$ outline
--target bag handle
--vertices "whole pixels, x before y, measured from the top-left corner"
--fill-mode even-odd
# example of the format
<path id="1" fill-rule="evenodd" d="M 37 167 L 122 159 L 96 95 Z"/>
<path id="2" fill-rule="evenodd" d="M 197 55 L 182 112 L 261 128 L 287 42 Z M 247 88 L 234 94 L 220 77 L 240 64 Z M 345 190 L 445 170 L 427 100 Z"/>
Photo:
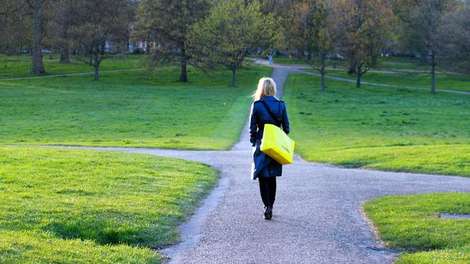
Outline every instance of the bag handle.
<path id="1" fill-rule="evenodd" d="M 282 116 L 281 118 L 277 118 L 276 116 L 271 110 L 268 106 L 265 101 L 261 100 L 260 100 L 269 114 L 272 119 L 279 122 L 279 127 L 282 123 Z M 279 103 L 280 105 L 280 102 Z"/>

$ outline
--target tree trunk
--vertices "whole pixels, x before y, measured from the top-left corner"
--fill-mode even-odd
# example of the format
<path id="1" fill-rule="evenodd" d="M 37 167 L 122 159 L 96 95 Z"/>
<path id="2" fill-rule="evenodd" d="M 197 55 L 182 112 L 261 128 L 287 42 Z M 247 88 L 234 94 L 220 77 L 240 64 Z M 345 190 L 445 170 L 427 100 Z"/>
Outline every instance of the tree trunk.
<path id="1" fill-rule="evenodd" d="M 44 0 L 34 0 L 33 4 L 32 39 L 32 73 L 36 75 L 40 75 L 45 73 L 45 69 L 43 63 L 42 47 L 44 16 Z"/>
<path id="2" fill-rule="evenodd" d="M 360 88 L 361 87 L 361 83 L 362 73 L 360 69 L 357 69 L 356 76 L 356 88 Z"/>
<path id="3" fill-rule="evenodd" d="M 65 64 L 69 64 L 70 62 L 70 51 L 68 43 L 63 43 L 63 46 L 61 47 L 60 54 L 60 63 Z"/>
<path id="4" fill-rule="evenodd" d="M 326 58 L 326 54 L 322 53 L 320 56 L 320 88 L 323 93 L 326 89 L 325 82 L 325 76 L 326 72 L 325 68 L 326 68 L 325 64 Z"/>
<path id="5" fill-rule="evenodd" d="M 63 24 L 65 25 L 61 25 L 61 37 L 60 58 L 60 63 L 65 64 L 71 63 L 70 62 L 70 48 L 68 36 L 68 30 L 67 25 Z"/>
<path id="6" fill-rule="evenodd" d="M 379 63 L 378 62 L 379 55 L 375 54 L 371 56 L 371 66 L 375 66 Z"/>
<path id="7" fill-rule="evenodd" d="M 232 87 L 236 87 L 236 74 L 237 68 L 236 66 L 232 66 L 231 70 L 232 72 L 232 76 L 231 85 Z"/>
<path id="8" fill-rule="evenodd" d="M 349 67 L 348 72 L 350 74 L 356 74 L 357 72 L 356 73 L 357 69 L 357 63 L 355 59 L 352 59 L 351 58 Z"/>
<path id="9" fill-rule="evenodd" d="M 186 52 L 185 48 L 182 48 L 181 53 L 181 67 L 180 76 L 179 80 L 182 82 L 188 82 L 187 62 Z"/>
<path id="10" fill-rule="evenodd" d="M 432 52 L 431 57 L 431 76 L 432 80 L 431 89 L 431 93 L 434 94 L 436 93 L 436 67 L 435 54 L 436 53 Z"/>
<path id="11" fill-rule="evenodd" d="M 94 66 L 94 80 L 98 81 L 100 77 L 100 73 L 99 64 L 96 63 Z"/>
<path id="12" fill-rule="evenodd" d="M 320 84 L 321 92 L 325 92 L 326 91 L 325 78 L 325 72 L 324 70 L 320 72 Z"/>
<path id="13" fill-rule="evenodd" d="M 100 78 L 100 67 L 101 59 L 99 55 L 97 53 L 95 56 L 94 54 L 94 59 L 93 63 L 94 69 L 94 80 L 98 81 Z"/>

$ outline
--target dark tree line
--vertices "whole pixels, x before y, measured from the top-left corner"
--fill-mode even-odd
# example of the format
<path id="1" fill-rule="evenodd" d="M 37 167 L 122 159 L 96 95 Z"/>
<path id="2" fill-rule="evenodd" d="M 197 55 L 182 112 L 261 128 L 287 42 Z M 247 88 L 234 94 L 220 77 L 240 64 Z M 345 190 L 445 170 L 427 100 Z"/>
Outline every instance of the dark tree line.
<path id="1" fill-rule="evenodd" d="M 43 51 L 47 48 L 57 50 L 60 54 L 60 63 L 70 63 L 70 55 L 72 51 L 85 62 L 94 67 L 95 71 L 95 79 L 99 79 L 99 68 L 102 61 L 106 56 L 105 49 L 106 43 L 112 41 L 116 43 L 127 41 L 131 18 L 130 14 L 135 6 L 134 1 L 120 0 L 85 0 L 81 1 L 67 0 L 2 0 L 0 18 L 5 27 L 0 28 L 1 36 L 14 36 L 10 38 L 6 37 L 0 40 L 1 51 L 8 53 L 20 53 L 26 50 L 31 54 L 32 62 L 31 72 L 37 75 L 44 74 L 46 70 L 43 63 Z"/>
<path id="2" fill-rule="evenodd" d="M 99 70 L 102 60 L 108 56 L 106 46 L 111 43 L 115 46 L 125 46 L 133 39 L 146 43 L 154 65 L 171 62 L 180 64 L 180 81 L 188 81 L 188 65 L 210 68 L 220 65 L 227 67 L 233 72 L 233 85 L 238 70 L 247 55 L 259 52 L 277 50 L 306 60 L 321 76 L 321 89 L 325 91 L 328 66 L 339 60 L 347 62 L 349 73 L 356 76 L 356 85 L 360 88 L 362 76 L 378 64 L 378 58 L 384 54 L 415 56 L 428 63 L 432 78 L 431 91 L 435 93 L 437 85 L 436 68 L 441 67 L 455 71 L 470 72 L 469 35 L 469 6 L 464 0 L 232 0 L 54 0 L 0 0 L 0 52 L 5 53 L 29 52 L 32 56 L 32 73 L 43 74 L 46 70 L 42 61 L 44 47 L 60 53 L 60 63 L 70 63 L 71 52 L 95 68 L 95 78 L 99 79 Z"/>
<path id="3" fill-rule="evenodd" d="M 321 90 L 325 89 L 325 60 L 341 57 L 349 63 L 348 72 L 356 76 L 356 86 L 360 88 L 362 76 L 372 67 L 376 66 L 380 56 L 391 51 L 396 54 L 419 57 L 421 61 L 429 64 L 431 77 L 431 92 L 435 94 L 437 85 L 436 72 L 437 67 L 470 73 L 470 58 L 468 50 L 468 39 L 470 35 L 470 19 L 467 2 L 458 0 L 335 0 L 331 1 L 313 0 L 281 1 L 286 7 L 279 4 L 283 18 L 284 49 L 290 50 L 291 55 L 303 58 L 319 71 L 321 78 Z"/>

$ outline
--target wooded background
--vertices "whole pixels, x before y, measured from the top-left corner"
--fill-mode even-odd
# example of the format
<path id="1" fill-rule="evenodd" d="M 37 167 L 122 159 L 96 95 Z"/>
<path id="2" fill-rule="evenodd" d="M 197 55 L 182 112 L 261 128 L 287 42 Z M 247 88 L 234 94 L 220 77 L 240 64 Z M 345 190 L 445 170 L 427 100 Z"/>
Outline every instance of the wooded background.
<path id="1" fill-rule="evenodd" d="M 188 81 L 188 65 L 209 69 L 220 66 L 226 67 L 233 72 L 232 84 L 236 82 L 236 74 L 247 56 L 280 53 L 305 60 L 321 74 L 321 90 L 325 89 L 324 80 L 328 63 L 337 60 L 347 62 L 347 71 L 356 76 L 358 88 L 364 74 L 378 63 L 380 56 L 397 56 L 414 57 L 429 65 L 432 82 L 430 86 L 432 92 L 436 91 L 436 66 L 446 70 L 470 73 L 470 1 L 465 0 L 257 0 L 84 0 L 0 0 L 0 54 L 30 54 L 32 62 L 31 72 L 38 75 L 47 73 L 42 61 L 44 53 L 59 53 L 61 63 L 69 63 L 72 55 L 95 68 L 95 78 L 99 80 L 99 71 L 102 60 L 114 54 L 127 53 L 145 53 L 150 54 L 154 65 L 162 63 L 179 63 L 181 68 L 180 81 Z"/>

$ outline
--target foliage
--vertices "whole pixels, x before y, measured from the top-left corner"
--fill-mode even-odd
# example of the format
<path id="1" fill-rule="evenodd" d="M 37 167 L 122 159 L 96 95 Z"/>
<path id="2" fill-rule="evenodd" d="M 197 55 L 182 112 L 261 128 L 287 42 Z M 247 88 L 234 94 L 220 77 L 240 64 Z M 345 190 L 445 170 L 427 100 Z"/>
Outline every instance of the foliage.
<path id="1" fill-rule="evenodd" d="M 223 65 L 232 71 L 232 86 L 236 85 L 236 73 L 242 65 L 250 49 L 263 47 L 268 48 L 276 38 L 276 34 L 274 18 L 270 15 L 265 15 L 261 12 L 259 2 L 254 2 L 246 4 L 244 0 L 235 0 L 233 1 L 219 1 L 212 9 L 209 16 L 203 20 L 195 24 L 190 34 L 189 41 L 190 52 L 198 61 L 199 65 L 209 68 L 213 68 L 218 65 Z"/>
<path id="2" fill-rule="evenodd" d="M 422 172 L 470 176 L 470 128 L 466 118 L 470 113 L 470 101 L 466 96 L 447 94 L 441 94 L 434 96 L 417 91 L 400 88 L 399 79 L 395 78 L 396 89 L 365 86 L 363 90 L 354 89 L 353 84 L 331 80 L 328 94 L 310 88 L 318 82 L 318 77 L 294 75 L 289 78 L 287 88 L 285 93 L 293 129 L 292 136 L 298 143 L 298 152 L 307 160 L 343 165 L 349 167 L 361 167 L 403 171 Z"/>
<path id="3" fill-rule="evenodd" d="M 439 219 L 439 213 L 462 214 L 470 214 L 470 193 L 436 193 L 431 194 L 404 196 L 388 196 L 367 202 L 364 207 L 367 214 L 377 227 L 381 237 L 390 247 L 402 249 L 418 253 L 404 253 L 397 262 L 401 264 L 422 263 L 467 263 L 470 259 L 470 232 L 470 221 L 463 219 Z"/>
<path id="4" fill-rule="evenodd" d="M 142 35 L 145 39 L 151 40 L 155 43 L 154 54 L 154 61 L 162 63 L 166 63 L 169 61 L 177 61 L 181 64 L 180 81 L 184 82 L 188 82 L 187 69 L 187 64 L 192 62 L 187 50 L 187 44 L 188 36 L 191 26 L 206 16 L 210 8 L 211 0 L 144 0 L 140 2 L 138 13 L 138 34 Z"/>
<path id="5" fill-rule="evenodd" d="M 49 32 L 48 37 L 46 40 L 51 47 L 58 48 L 60 53 L 60 63 L 70 63 L 70 53 L 73 42 L 71 38 L 71 29 L 74 22 L 77 23 L 77 18 L 79 11 L 73 1 L 74 0 L 56 0 L 51 6 L 50 11 L 54 14 L 49 18 L 47 23 L 46 30 Z"/>
<path id="6" fill-rule="evenodd" d="M 467 8 L 446 14 L 443 20 L 443 22 L 439 29 L 439 38 L 441 57 L 445 67 L 459 72 L 470 73 L 470 9 Z"/>
<path id="7" fill-rule="evenodd" d="M 31 46 L 31 21 L 28 15 L 28 7 L 26 1 L 10 0 L 2 0 L 0 7 L 0 28 L 0 35 L 2 36 L 0 39 L 0 53 L 12 54 L 19 53 L 24 49 Z"/>
<path id="8" fill-rule="evenodd" d="M 410 3 L 410 10 L 405 15 L 401 16 L 403 27 L 405 27 L 404 31 L 407 35 L 406 40 L 410 50 L 416 49 L 420 52 L 426 62 L 428 62 L 431 68 L 431 92 L 435 93 L 437 88 L 436 71 L 436 67 L 438 63 L 437 58 L 439 54 L 441 43 L 440 44 L 439 30 L 442 25 L 443 18 L 446 13 L 453 9 L 455 1 L 453 0 L 420 0 Z"/>
<path id="9" fill-rule="evenodd" d="M 289 33 L 289 35 L 294 37 L 297 41 L 290 41 L 290 43 L 296 43 L 291 48 L 298 48 L 302 53 L 307 54 L 306 58 L 308 63 L 314 66 L 321 76 L 320 88 L 323 92 L 326 88 L 325 84 L 326 64 L 327 57 L 335 50 L 335 34 L 334 30 L 335 20 L 332 16 L 332 5 L 329 1 L 323 0 L 308 0 L 304 1 L 300 1 L 293 5 L 290 15 L 294 33 Z"/>
<path id="10" fill-rule="evenodd" d="M 105 58 L 106 46 L 107 41 L 112 41 L 117 42 L 126 40 L 127 28 L 128 24 L 127 20 L 128 0 L 99 0 L 101 1 L 85 0 L 87 1 L 72 2 L 77 5 L 73 7 L 78 14 L 74 19 L 70 34 L 81 54 L 89 58 L 84 61 L 94 67 L 95 71 L 95 80 L 99 80 L 99 71 L 102 60 Z"/>
<path id="11" fill-rule="evenodd" d="M 334 16 L 337 21 L 335 27 L 339 42 L 339 49 L 345 58 L 350 61 L 350 66 L 349 73 L 356 73 L 357 79 L 356 87 L 360 87 L 362 75 L 366 73 L 370 67 L 375 65 L 389 33 L 393 18 L 393 12 L 387 1 L 379 0 L 358 0 L 354 1 L 344 0 L 334 1 Z"/>

